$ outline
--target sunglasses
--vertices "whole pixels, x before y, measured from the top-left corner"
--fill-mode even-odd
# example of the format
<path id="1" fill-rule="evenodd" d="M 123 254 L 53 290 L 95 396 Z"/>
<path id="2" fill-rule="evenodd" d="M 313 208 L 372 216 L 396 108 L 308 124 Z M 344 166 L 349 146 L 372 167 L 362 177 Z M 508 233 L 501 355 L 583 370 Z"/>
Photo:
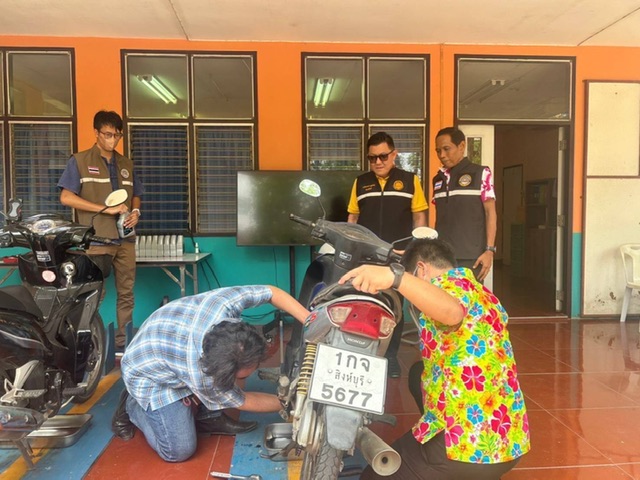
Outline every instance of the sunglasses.
<path id="1" fill-rule="evenodd" d="M 375 163 L 379 160 L 383 162 L 385 162 L 388 160 L 389 156 L 394 150 L 389 151 L 389 152 L 376 155 L 367 155 L 367 157 L 366 157 L 370 163 Z"/>

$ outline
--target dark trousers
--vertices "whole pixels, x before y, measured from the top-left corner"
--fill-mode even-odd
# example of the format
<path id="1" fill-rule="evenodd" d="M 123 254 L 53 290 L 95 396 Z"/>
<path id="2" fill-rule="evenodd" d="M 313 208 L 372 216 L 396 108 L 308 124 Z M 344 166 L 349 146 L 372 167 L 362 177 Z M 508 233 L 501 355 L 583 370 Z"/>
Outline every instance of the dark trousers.
<path id="1" fill-rule="evenodd" d="M 399 470 L 393 475 L 384 477 L 377 475 L 369 465 L 360 477 L 361 480 L 387 479 L 396 480 L 499 480 L 501 476 L 510 470 L 518 463 L 519 459 L 497 464 L 480 464 L 461 462 L 448 459 L 446 455 L 444 432 L 441 432 L 424 444 L 419 444 L 410 430 L 391 445 L 401 455 L 402 463 Z"/>

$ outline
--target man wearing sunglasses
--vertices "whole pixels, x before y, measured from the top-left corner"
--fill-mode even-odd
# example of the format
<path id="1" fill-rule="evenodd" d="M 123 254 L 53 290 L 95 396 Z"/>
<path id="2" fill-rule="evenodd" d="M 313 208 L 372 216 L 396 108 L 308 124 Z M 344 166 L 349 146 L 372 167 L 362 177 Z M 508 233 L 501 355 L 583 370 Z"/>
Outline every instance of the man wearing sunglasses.
<path id="1" fill-rule="evenodd" d="M 87 254 L 110 254 L 112 258 L 117 295 L 117 316 L 116 349 L 123 350 L 125 342 L 125 325 L 132 320 L 134 301 L 133 292 L 136 268 L 135 245 L 135 234 L 121 238 L 118 232 L 117 223 L 120 214 L 130 213 L 124 222 L 124 229 L 133 229 L 139 221 L 141 200 L 144 188 L 140 180 L 134 173 L 133 162 L 119 153 L 115 149 L 122 137 L 123 121 L 119 114 L 113 111 L 98 111 L 94 117 L 94 131 L 96 142 L 91 149 L 76 153 L 71 157 L 57 185 L 61 189 L 60 200 L 63 205 L 74 208 L 77 222 L 86 225 L 93 225 L 96 231 L 96 235 L 114 240 L 114 245 L 95 244 L 88 249 Z M 119 189 L 125 189 L 129 196 L 124 204 L 104 209 L 106 197 L 113 191 Z"/>
<path id="2" fill-rule="evenodd" d="M 393 138 L 385 132 L 377 132 L 367 140 L 367 159 L 372 170 L 359 176 L 354 182 L 348 207 L 348 222 L 360 224 L 369 229 L 383 240 L 390 243 L 400 239 L 410 237 L 413 228 L 427 225 L 426 211 L 428 206 L 419 178 L 413 173 L 395 167 L 395 162 L 397 155 Z M 395 329 L 387 350 L 386 356 L 388 360 L 388 375 L 393 378 L 401 377 L 401 369 L 396 357 L 401 340 L 404 322 L 402 318 Z"/>

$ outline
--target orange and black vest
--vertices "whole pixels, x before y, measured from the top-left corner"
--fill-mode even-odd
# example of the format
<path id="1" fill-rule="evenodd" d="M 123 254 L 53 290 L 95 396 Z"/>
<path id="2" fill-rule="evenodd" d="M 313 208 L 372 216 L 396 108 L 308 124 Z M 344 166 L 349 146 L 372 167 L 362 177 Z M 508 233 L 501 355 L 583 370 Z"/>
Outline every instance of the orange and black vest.
<path id="1" fill-rule="evenodd" d="M 103 205 L 107 197 L 113 190 L 109 174 L 109 170 L 105 161 L 101 156 L 99 148 L 95 145 L 90 149 L 74 154 L 77 162 L 81 185 L 79 196 L 91 202 Z M 119 237 L 116 224 L 118 215 L 100 214 L 92 218 L 95 214 L 91 212 L 76 210 L 77 222 L 84 225 L 93 225 L 96 231 L 96 235 L 115 240 Z M 118 188 L 124 188 L 128 194 L 126 204 L 130 209 L 133 195 L 133 161 L 114 151 L 118 181 Z"/>
<path id="2" fill-rule="evenodd" d="M 376 175 L 372 172 L 368 172 L 358 177 L 356 181 L 356 194 L 359 211 L 358 223 L 371 230 L 381 239 L 390 243 L 399 239 L 411 236 L 413 225 L 413 215 L 411 209 L 412 200 L 414 195 L 414 174 L 394 167 L 390 172 L 383 191 L 381 188 Z"/>
<path id="3" fill-rule="evenodd" d="M 436 207 L 436 221 L 435 228 L 438 232 L 439 238 L 450 243 L 458 260 L 464 260 L 475 259 L 485 251 L 486 243 L 486 224 L 484 206 L 481 198 L 483 170 L 487 167 L 471 163 L 466 156 L 457 165 L 450 169 L 450 177 L 448 183 L 443 170 L 439 171 L 433 178 L 432 190 L 434 203 Z"/>

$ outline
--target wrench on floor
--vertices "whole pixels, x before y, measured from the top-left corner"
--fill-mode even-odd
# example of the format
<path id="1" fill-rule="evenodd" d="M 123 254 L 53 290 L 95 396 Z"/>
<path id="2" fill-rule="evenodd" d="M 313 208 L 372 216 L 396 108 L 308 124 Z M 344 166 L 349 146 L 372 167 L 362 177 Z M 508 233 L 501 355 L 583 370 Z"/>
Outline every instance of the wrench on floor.
<path id="1" fill-rule="evenodd" d="M 239 475 L 234 475 L 229 473 L 215 472 L 210 472 L 210 476 L 214 477 L 230 479 L 234 480 L 262 480 L 261 475 L 256 474 L 252 474 L 247 476 Z"/>

